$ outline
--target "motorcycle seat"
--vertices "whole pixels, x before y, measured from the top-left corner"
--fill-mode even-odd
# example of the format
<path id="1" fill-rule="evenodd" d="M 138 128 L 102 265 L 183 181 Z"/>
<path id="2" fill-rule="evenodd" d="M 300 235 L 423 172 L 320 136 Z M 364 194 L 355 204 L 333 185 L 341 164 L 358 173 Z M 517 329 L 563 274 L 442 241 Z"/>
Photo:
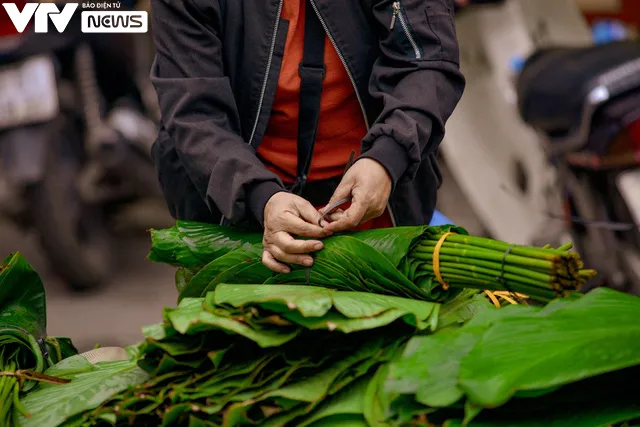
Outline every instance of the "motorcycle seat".
<path id="1" fill-rule="evenodd" d="M 549 48 L 537 51 L 528 58 L 517 81 L 518 107 L 522 119 L 531 126 L 549 136 L 551 140 L 561 141 L 571 135 L 576 140 L 580 129 L 584 140 L 594 113 L 604 103 L 628 92 L 640 88 L 640 42 L 624 41 L 601 45 L 577 48 Z"/>

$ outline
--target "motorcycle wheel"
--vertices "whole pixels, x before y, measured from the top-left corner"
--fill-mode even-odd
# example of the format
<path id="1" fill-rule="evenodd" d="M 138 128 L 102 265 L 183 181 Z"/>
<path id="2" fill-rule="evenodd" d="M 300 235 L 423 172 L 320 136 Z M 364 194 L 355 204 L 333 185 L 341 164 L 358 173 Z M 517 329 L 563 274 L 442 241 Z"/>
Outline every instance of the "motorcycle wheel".
<path id="1" fill-rule="evenodd" d="M 84 163 L 84 153 L 80 131 L 69 119 L 61 117 L 56 122 L 49 142 L 44 179 L 32 191 L 31 205 L 33 210 L 33 224 L 40 238 L 41 245 L 55 273 L 66 282 L 73 291 L 86 291 L 95 289 L 102 285 L 109 279 L 112 269 L 113 243 L 103 206 L 85 203 L 82 199 L 78 187 L 78 178 Z"/>
<path id="2" fill-rule="evenodd" d="M 585 264 L 589 268 L 593 268 L 600 274 L 583 289 L 586 292 L 596 287 L 604 285 L 623 292 L 628 291 L 628 270 L 624 268 L 624 253 L 613 231 L 603 228 L 574 227 L 571 231 L 576 248 L 581 255 Z M 603 194 L 599 191 L 588 175 L 573 176 L 570 189 L 573 195 L 574 212 L 577 217 L 606 222 L 609 218 L 606 208 L 607 204 Z"/>

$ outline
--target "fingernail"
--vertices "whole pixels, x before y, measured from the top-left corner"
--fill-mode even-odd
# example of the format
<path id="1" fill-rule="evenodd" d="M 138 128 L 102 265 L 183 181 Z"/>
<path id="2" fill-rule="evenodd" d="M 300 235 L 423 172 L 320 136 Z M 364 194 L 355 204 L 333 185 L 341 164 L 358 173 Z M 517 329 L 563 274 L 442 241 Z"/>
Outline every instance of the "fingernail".
<path id="1" fill-rule="evenodd" d="M 316 250 L 320 250 L 324 247 L 322 243 L 318 243 L 314 245 L 314 249 Z"/>
<path id="2" fill-rule="evenodd" d="M 322 220 L 320 224 L 323 228 L 328 226 L 329 224 L 330 223 L 325 220 Z"/>
<path id="3" fill-rule="evenodd" d="M 283 268 L 282 270 L 282 274 L 286 274 L 290 273 L 291 270 L 288 268 Z"/>
<path id="4" fill-rule="evenodd" d="M 313 264 L 313 259 L 308 258 L 310 259 L 305 259 L 303 262 L 304 265 L 308 267 L 312 266 Z"/>

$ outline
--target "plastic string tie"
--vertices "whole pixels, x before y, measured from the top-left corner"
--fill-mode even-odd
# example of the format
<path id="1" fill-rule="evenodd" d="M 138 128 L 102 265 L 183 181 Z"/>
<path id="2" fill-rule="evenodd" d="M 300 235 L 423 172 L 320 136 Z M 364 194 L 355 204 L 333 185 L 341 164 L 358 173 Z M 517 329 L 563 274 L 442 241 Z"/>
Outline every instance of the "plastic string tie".
<path id="1" fill-rule="evenodd" d="M 504 286 L 506 290 L 506 292 L 495 293 L 499 296 L 511 303 L 514 304 L 513 299 L 517 300 L 521 302 L 526 306 L 526 301 L 520 298 L 518 293 L 511 291 L 508 286 L 506 279 L 504 278 L 505 270 L 506 259 L 511 252 L 517 245 L 514 244 L 509 246 L 504 253 L 501 262 L 500 276 L 496 278 L 498 282 Z M 505 294 L 514 298 L 508 298 L 510 299 L 505 298 Z"/>
<path id="2" fill-rule="evenodd" d="M 501 264 L 500 275 L 496 278 L 498 282 L 504 286 L 509 293 L 511 293 L 511 292 L 508 288 L 506 281 L 504 277 L 505 271 L 504 272 L 507 257 L 516 245 L 510 245 L 506 250 L 503 255 L 501 262 Z"/>
<path id="3" fill-rule="evenodd" d="M 432 261 L 434 273 L 436 278 L 445 291 L 449 289 L 449 283 L 445 282 L 441 274 L 440 267 L 440 251 L 446 239 L 451 235 L 458 233 L 452 232 L 447 232 L 442 235 L 436 245 L 434 249 L 432 257 Z"/>

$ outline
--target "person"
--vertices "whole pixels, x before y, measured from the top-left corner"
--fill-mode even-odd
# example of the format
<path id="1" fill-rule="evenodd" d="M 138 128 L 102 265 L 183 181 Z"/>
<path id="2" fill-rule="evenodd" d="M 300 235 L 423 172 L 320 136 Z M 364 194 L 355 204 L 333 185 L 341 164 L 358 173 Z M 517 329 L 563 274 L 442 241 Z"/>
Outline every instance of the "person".
<path id="1" fill-rule="evenodd" d="M 313 253 L 323 248 L 322 238 L 347 230 L 427 224 L 432 216 L 441 179 L 435 155 L 445 131 L 445 124 L 462 95 L 465 83 L 459 68 L 459 51 L 453 18 L 455 0 L 151 0 L 151 24 L 157 49 L 152 74 L 162 114 L 161 127 L 153 151 L 159 178 L 170 212 L 177 219 L 263 228 L 263 263 L 275 272 L 288 272 L 292 264 L 312 266 Z M 351 202 L 325 218 L 322 207 L 349 198 Z"/>

